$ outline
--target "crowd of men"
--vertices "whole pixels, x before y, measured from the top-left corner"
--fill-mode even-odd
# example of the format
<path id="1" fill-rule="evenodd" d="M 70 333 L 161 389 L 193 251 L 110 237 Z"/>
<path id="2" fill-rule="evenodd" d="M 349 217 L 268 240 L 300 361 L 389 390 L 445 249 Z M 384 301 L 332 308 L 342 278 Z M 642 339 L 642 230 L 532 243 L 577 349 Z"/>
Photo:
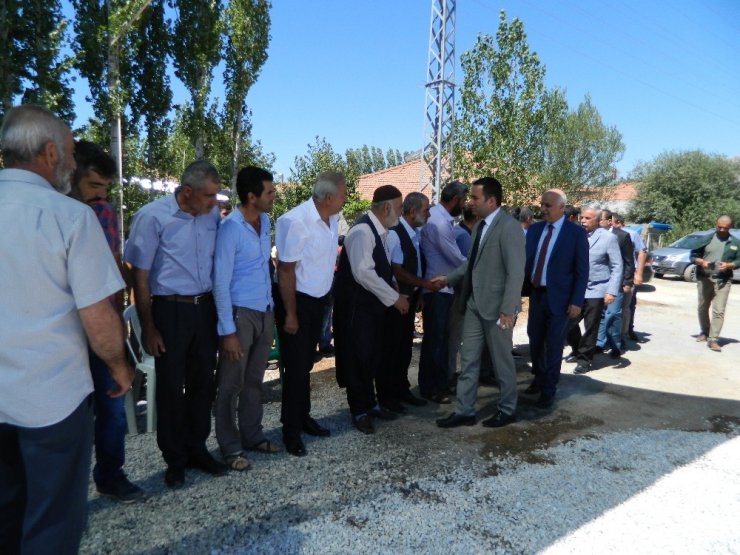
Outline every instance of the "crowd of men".
<path id="1" fill-rule="evenodd" d="M 391 184 L 375 189 L 370 209 L 358 219 L 347 234 L 337 262 L 339 214 L 348 194 L 342 173 L 319 173 L 310 198 L 277 219 L 274 232 L 277 264 L 273 266 L 270 216 L 276 192 L 271 173 L 255 166 L 241 169 L 235 182 L 239 202 L 229 212 L 219 209 L 220 176 L 212 164 L 201 159 L 186 167 L 176 192 L 147 204 L 136 213 L 121 260 L 117 220 L 105 196 L 114 174 L 113 160 L 95 145 L 82 141 L 75 144 L 68 126 L 45 108 L 27 105 L 8 111 L 0 135 L 5 168 L 0 173 L 0 216 L 7 224 L 0 239 L 7 274 L 2 294 L 0 376 L 0 545 L 10 553 L 75 553 L 86 522 L 87 485 L 94 443 L 96 460 L 92 475 L 99 494 L 132 503 L 145 495 L 123 472 L 125 423 L 123 400 L 135 377 L 124 351 L 125 331 L 121 317 L 125 282 L 131 282 L 143 347 L 156 361 L 157 443 L 165 463 L 164 482 L 173 489 L 184 485 L 189 467 L 217 476 L 250 468 L 249 452 L 307 455 L 303 434 L 324 437 L 332 432 L 311 415 L 310 374 L 332 305 L 337 382 L 346 392 L 352 424 L 363 434 L 375 433 L 377 420 L 391 420 L 426 403 L 455 404 L 452 412 L 435 423 L 442 428 L 475 425 L 478 385 L 495 383 L 501 391 L 495 413 L 481 425 L 496 428 L 515 422 L 519 395 L 512 335 L 525 296 L 530 297 L 527 327 L 534 378 L 522 393 L 537 396 L 536 407 L 547 411 L 555 402 L 565 343 L 570 345 L 578 374 L 589 372 L 597 349 L 621 358 L 627 337 L 633 338 L 634 286 L 640 284 L 646 249 L 637 235 L 622 231 L 624 219 L 608 211 L 585 206 L 578 214 L 558 189 L 542 193 L 538 223 L 528 208 L 513 216 L 502 207 L 503 187 L 494 177 L 482 177 L 468 186 L 456 180 L 445 185 L 435 206 L 420 192 L 405 196 Z M 729 236 L 730 218 L 720 217 L 716 234 L 691 254 L 705 272 L 699 283 L 701 339 L 716 351 L 732 272 L 740 258 L 737 241 Z M 282 445 L 263 434 L 261 387 L 276 328 L 285 369 L 282 385 Z M 424 330 L 418 374 L 419 396 L 412 392 L 409 376 L 416 312 L 422 310 Z M 213 409 L 220 459 L 206 449 Z"/>

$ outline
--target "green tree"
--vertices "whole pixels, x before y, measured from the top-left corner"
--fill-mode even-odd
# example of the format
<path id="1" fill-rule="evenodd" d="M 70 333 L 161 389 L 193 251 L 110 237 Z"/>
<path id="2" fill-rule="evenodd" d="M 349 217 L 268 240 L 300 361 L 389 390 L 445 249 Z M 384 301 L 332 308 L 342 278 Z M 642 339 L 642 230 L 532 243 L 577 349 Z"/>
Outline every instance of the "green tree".
<path id="1" fill-rule="evenodd" d="M 269 14 L 270 4 L 265 0 L 230 0 L 224 14 L 222 25 L 225 39 L 224 52 L 225 69 L 224 80 L 227 86 L 224 119 L 225 126 L 229 133 L 231 158 L 229 170 L 231 190 L 235 192 L 237 174 L 239 166 L 246 162 L 243 153 L 244 133 L 249 131 L 248 112 L 246 104 L 246 98 L 249 90 L 256 80 L 260 70 L 267 58 L 267 47 L 269 43 L 270 18 Z"/>
<path id="2" fill-rule="evenodd" d="M 217 0 L 176 0 L 178 16 L 175 24 L 173 56 L 176 76 L 181 80 L 190 93 L 191 101 L 187 111 L 187 125 L 194 144 L 196 159 L 203 159 L 206 155 L 205 135 L 208 123 L 206 119 L 213 71 L 221 59 L 221 3 Z"/>
<path id="3" fill-rule="evenodd" d="M 3 52 L 0 56 L 0 123 L 5 113 L 13 107 L 15 97 L 22 92 L 22 81 L 27 75 L 27 69 L 29 65 L 29 56 L 26 40 L 30 33 L 28 26 L 29 22 L 23 17 L 22 2 L 18 0 L 0 0 L 0 52 Z"/>
<path id="4" fill-rule="evenodd" d="M 518 204 L 529 201 L 539 190 L 536 180 L 544 166 L 547 133 L 563 115 L 562 105 L 544 85 L 545 70 L 536 53 L 530 51 L 521 21 L 516 18 L 507 23 L 505 12 L 501 11 L 496 36 L 479 35 L 472 49 L 461 56 L 463 84 L 460 90 L 460 100 L 456 121 L 454 143 L 456 176 L 465 179 L 493 173 L 501 178 L 504 184 L 508 202 Z"/>
<path id="5" fill-rule="evenodd" d="M 575 111 L 567 113 L 559 124 L 549 129 L 545 152 L 545 165 L 542 177 L 543 185 L 547 187 L 558 187 L 570 194 L 581 192 L 588 187 L 605 186 L 612 181 L 612 168 L 622 157 L 624 150 L 621 133 L 613 126 L 609 127 L 604 124 L 598 111 L 591 101 L 591 97 L 587 96 Z"/>
<path id="6" fill-rule="evenodd" d="M 740 219 L 740 162 L 723 156 L 708 154 L 698 150 L 679 152 L 668 152 L 660 155 L 652 161 L 639 164 L 631 173 L 630 179 L 637 182 L 637 197 L 630 212 L 630 218 L 638 222 L 656 221 L 668 223 L 674 226 L 671 236 L 678 237 L 695 230 L 712 228 L 718 215 L 729 214 L 737 224 Z"/>

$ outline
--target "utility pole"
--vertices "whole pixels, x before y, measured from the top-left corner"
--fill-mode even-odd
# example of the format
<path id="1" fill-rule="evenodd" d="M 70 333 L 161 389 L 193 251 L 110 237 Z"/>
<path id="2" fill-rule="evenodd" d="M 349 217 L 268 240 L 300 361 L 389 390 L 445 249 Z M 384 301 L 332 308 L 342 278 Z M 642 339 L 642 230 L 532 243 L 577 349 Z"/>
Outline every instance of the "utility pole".
<path id="1" fill-rule="evenodd" d="M 430 194 L 433 203 L 438 201 L 442 181 L 453 176 L 453 145 L 452 136 L 454 116 L 454 89 L 456 0 L 432 0 L 429 42 L 427 80 L 425 87 L 424 141 L 421 158 L 420 191 Z M 425 175 L 425 164 L 430 172 L 429 176 Z"/>

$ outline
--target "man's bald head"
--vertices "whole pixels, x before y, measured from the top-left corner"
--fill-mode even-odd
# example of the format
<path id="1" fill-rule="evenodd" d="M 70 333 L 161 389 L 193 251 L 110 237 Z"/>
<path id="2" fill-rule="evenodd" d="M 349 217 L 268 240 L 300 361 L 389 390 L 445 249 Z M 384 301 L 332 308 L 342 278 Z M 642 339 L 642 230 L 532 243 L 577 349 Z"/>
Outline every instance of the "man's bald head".
<path id="1" fill-rule="evenodd" d="M 722 215 L 717 219 L 716 224 L 716 233 L 719 238 L 724 239 L 728 237 L 730 233 L 730 229 L 732 228 L 732 220 L 730 216 L 726 215 Z"/>
<path id="2" fill-rule="evenodd" d="M 540 206 L 542 218 L 549 223 L 553 223 L 559 220 L 563 216 L 565 208 L 565 198 L 558 190 L 549 190 L 542 194 Z"/>

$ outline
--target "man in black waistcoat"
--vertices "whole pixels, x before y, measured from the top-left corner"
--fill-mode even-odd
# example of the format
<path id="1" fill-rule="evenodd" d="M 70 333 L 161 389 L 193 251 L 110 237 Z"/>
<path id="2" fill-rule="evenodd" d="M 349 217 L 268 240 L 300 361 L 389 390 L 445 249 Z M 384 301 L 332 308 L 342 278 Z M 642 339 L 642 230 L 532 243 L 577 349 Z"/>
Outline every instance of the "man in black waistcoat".
<path id="1" fill-rule="evenodd" d="M 400 294 L 394 286 L 390 258 L 386 244 L 388 229 L 398 224 L 402 204 L 400 191 L 392 185 L 384 185 L 375 190 L 370 211 L 359 218 L 346 236 L 336 276 L 334 319 L 337 381 L 340 387 L 346 387 L 348 402 L 354 425 L 363 433 L 369 434 L 374 432 L 373 418 L 394 419 L 396 414 L 381 408 L 376 399 L 374 382 L 384 361 L 383 334 L 384 317 L 387 308 L 392 306 L 404 315 L 410 307 L 406 296 Z"/>
<path id="2" fill-rule="evenodd" d="M 422 406 L 426 404 L 425 400 L 411 394 L 408 370 L 412 356 L 415 316 L 422 288 L 435 292 L 441 287 L 438 283 L 423 279 L 424 265 L 420 250 L 420 228 L 424 226 L 429 217 L 430 200 L 422 193 L 412 192 L 405 197 L 402 207 L 402 216 L 399 223 L 388 232 L 387 246 L 391 257 L 391 265 L 400 293 L 409 299 L 409 310 L 405 315 L 392 308 L 386 309 L 384 327 L 385 349 L 385 361 L 381 366 L 377 381 L 378 400 L 381 407 L 397 413 L 405 413 L 406 409 L 402 403 L 414 406 Z"/>

